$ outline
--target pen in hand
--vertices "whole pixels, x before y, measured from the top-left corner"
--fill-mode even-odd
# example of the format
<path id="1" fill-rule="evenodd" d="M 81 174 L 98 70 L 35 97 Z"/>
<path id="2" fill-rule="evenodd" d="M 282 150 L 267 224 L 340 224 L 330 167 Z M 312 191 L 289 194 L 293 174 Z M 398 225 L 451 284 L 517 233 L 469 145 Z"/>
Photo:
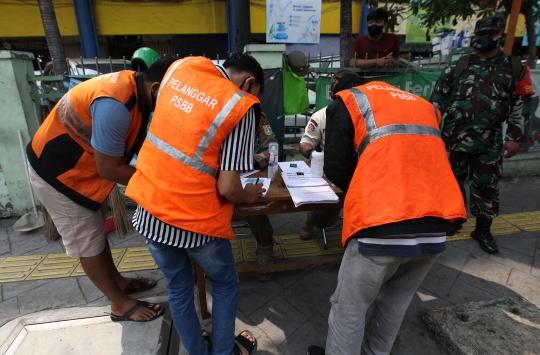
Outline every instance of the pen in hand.
<path id="1" fill-rule="evenodd" d="M 259 183 L 259 178 L 257 178 L 255 185 Z"/>

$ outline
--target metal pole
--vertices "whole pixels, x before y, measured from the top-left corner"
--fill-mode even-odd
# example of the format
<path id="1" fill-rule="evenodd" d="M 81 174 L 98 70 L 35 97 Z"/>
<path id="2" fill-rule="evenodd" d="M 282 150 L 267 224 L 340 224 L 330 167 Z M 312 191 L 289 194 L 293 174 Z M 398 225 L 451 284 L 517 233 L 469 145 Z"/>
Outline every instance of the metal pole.
<path id="1" fill-rule="evenodd" d="M 250 43 L 251 39 L 250 4 L 249 0 L 227 0 L 228 37 L 229 43 L 229 54 L 236 53 L 243 53 L 245 45 Z"/>
<path id="2" fill-rule="evenodd" d="M 86 58 L 100 58 L 98 41 L 91 0 L 73 0 L 74 7 L 77 24 L 83 55 Z"/>
<path id="3" fill-rule="evenodd" d="M 508 56 L 512 55 L 512 50 L 514 43 L 516 28 L 519 14 L 521 8 L 522 0 L 513 0 L 508 28 L 504 49 L 504 53 Z"/>

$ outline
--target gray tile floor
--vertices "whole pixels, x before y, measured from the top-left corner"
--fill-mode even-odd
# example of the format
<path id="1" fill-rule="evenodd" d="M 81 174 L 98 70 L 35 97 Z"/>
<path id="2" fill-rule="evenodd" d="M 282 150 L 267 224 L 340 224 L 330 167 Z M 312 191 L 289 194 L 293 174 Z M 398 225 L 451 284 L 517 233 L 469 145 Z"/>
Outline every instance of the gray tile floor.
<path id="1" fill-rule="evenodd" d="M 392 351 L 393 355 L 416 354 L 443 354 L 421 318 L 427 310 L 466 302 L 492 299 L 504 296 L 519 295 L 540 307 L 540 232 L 523 232 L 496 238 L 501 250 L 498 255 L 488 255 L 472 240 L 449 243 L 446 251 L 437 261 L 416 293 L 405 317 Z M 330 309 L 329 298 L 336 285 L 339 266 L 327 266 L 275 274 L 271 282 L 259 283 L 253 275 L 240 277 L 239 297 L 237 315 L 237 331 L 250 328 L 258 339 L 258 354 L 294 355 L 304 354 L 310 344 L 325 346 L 327 319 Z M 43 310 L 85 306 L 106 306 L 108 301 L 85 276 L 73 278 L 5 283 L 0 285 L 0 326 L 19 316 Z M 27 233 L 15 233 L 11 227 L 16 219 L 0 219 L 0 257 L 20 255 L 59 253 L 64 250 L 60 242 L 48 243 L 40 230 Z M 540 210 L 540 178 L 517 178 L 501 182 L 501 214 Z M 296 213 L 287 215 L 273 215 L 271 219 L 276 235 L 296 234 L 304 213 Z M 146 276 L 158 279 L 158 286 L 140 295 L 141 299 L 154 296 L 166 297 L 165 279 L 159 270 L 129 273 L 134 276 Z M 144 245 L 142 238 L 136 234 L 121 240 L 113 233 L 109 233 L 109 240 L 112 248 Z M 209 307 L 212 303 L 211 285 L 207 283 Z M 202 323 L 211 330 L 211 318 Z M 241 234 L 248 229 L 238 229 Z"/>

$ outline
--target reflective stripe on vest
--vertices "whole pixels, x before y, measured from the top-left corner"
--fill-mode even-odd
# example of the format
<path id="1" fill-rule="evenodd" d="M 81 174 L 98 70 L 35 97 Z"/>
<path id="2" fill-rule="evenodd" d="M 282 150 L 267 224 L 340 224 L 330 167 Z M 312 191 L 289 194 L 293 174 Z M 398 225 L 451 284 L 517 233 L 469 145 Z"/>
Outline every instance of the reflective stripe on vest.
<path id="1" fill-rule="evenodd" d="M 91 148 L 91 143 L 92 132 L 91 128 L 86 125 L 78 116 L 73 108 L 71 104 L 70 97 L 71 92 L 69 92 L 61 98 L 57 107 L 57 111 L 60 117 L 62 123 L 65 128 L 74 136 L 78 138 L 86 145 Z"/>
<path id="2" fill-rule="evenodd" d="M 358 159 L 369 144 L 378 139 L 392 135 L 406 134 L 411 135 L 415 135 L 432 136 L 441 139 L 440 133 L 438 129 L 427 125 L 411 124 L 391 124 L 378 128 L 367 96 L 360 90 L 356 88 L 348 90 L 352 93 L 356 103 L 364 120 L 367 133 L 357 149 Z M 437 110 L 435 107 L 435 113 Z"/>
<path id="3" fill-rule="evenodd" d="M 209 128 L 205 133 L 197 147 L 193 158 L 187 155 L 176 148 L 160 139 L 149 131 L 146 139 L 157 148 L 174 159 L 198 171 L 211 176 L 217 179 L 218 175 L 218 169 L 212 167 L 206 164 L 202 161 L 202 157 L 209 145 L 211 141 L 227 117 L 234 108 L 246 94 L 245 93 L 237 92 L 233 96 L 224 106 L 221 111 L 217 114 Z"/>

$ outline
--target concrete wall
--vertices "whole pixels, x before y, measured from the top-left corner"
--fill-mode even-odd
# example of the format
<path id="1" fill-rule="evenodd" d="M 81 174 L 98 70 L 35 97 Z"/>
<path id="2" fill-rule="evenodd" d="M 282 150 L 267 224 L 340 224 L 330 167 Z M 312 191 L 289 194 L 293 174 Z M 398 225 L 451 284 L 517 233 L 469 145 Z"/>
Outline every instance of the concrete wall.
<path id="1" fill-rule="evenodd" d="M 513 157 L 503 161 L 503 178 L 510 178 L 520 176 L 529 176 L 540 175 L 540 151 L 536 151 L 534 152 L 526 152 L 520 153 Z"/>
<path id="2" fill-rule="evenodd" d="M 32 209 L 25 169 L 17 133 L 19 129 L 22 133 L 24 145 L 26 145 L 39 127 L 38 105 L 30 98 L 30 92 L 37 91 L 27 83 L 27 75 L 33 75 L 32 60 L 34 56 L 30 53 L 11 51 L 0 51 L 0 175 L 0 217 L 4 217 L 24 214 Z"/>

